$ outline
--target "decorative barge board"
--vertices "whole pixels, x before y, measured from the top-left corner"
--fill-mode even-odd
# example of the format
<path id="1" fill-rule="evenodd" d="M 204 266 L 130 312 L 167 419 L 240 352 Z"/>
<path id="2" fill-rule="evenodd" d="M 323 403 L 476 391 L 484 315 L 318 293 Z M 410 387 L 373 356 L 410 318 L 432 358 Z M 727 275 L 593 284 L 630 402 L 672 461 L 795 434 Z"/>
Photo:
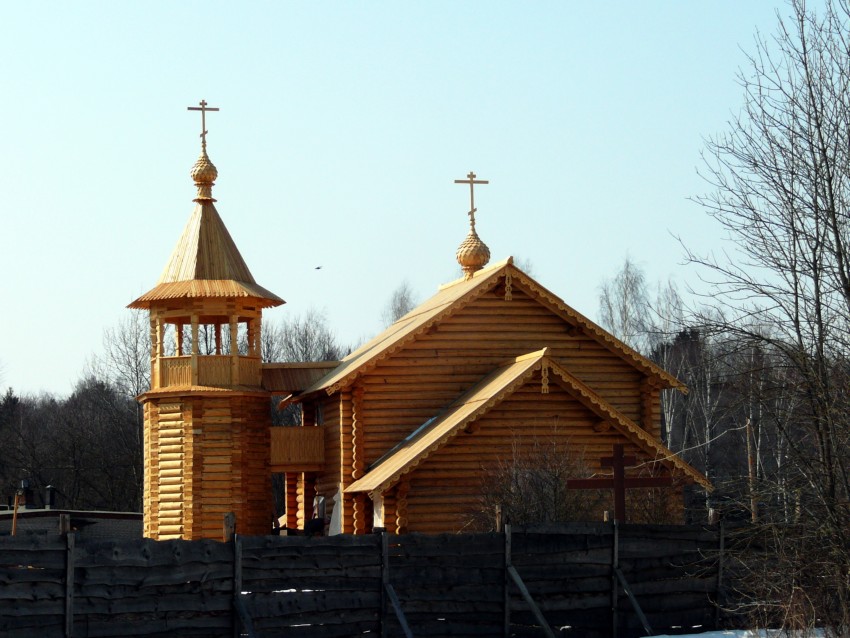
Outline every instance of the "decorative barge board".
<path id="1" fill-rule="evenodd" d="M 660 442 L 660 391 L 671 387 L 686 392 L 682 383 L 581 315 L 518 268 L 508 259 L 440 288 L 438 293 L 340 362 L 334 370 L 290 400 L 301 402 L 305 415 L 330 398 L 350 407 L 351 419 L 341 424 L 339 439 L 328 438 L 327 456 L 340 459 L 318 475 L 319 494 L 330 504 L 335 497 L 339 524 L 330 531 L 364 533 L 378 525 L 392 531 L 454 532 L 462 529 L 479 498 L 486 469 L 510 457 L 516 443 L 548 437 L 570 445 L 594 474 L 607 474 L 601 462 L 617 444 L 659 475 L 711 487 L 706 478 L 671 453 Z"/>
<path id="2" fill-rule="evenodd" d="M 224 514 L 235 513 L 238 532 L 245 534 L 268 534 L 273 519 L 269 462 L 270 440 L 270 393 L 262 387 L 260 351 L 263 309 L 283 304 L 283 300 L 257 284 L 215 208 L 211 190 L 218 173 L 206 153 L 205 113 L 210 110 L 203 101 L 199 109 L 202 115 L 202 150 L 191 174 L 197 188 L 196 206 L 156 286 L 129 305 L 133 308 L 149 310 L 151 330 L 151 389 L 138 398 L 144 405 L 145 478 L 144 483 L 144 534 L 155 539 L 181 539 L 221 538 Z"/>

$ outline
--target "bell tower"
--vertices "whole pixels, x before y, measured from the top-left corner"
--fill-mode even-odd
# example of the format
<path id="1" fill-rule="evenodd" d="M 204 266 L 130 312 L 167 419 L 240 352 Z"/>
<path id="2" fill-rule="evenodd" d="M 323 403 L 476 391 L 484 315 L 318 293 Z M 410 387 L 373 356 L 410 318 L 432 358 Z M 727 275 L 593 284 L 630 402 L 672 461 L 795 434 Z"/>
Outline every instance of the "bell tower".
<path id="1" fill-rule="evenodd" d="M 269 465 L 270 394 L 261 387 L 261 350 L 262 310 L 283 304 L 283 300 L 256 283 L 215 207 L 211 189 L 219 174 L 207 154 L 205 112 L 219 110 L 201 102 L 199 107 L 189 107 L 202 115 L 201 152 L 190 173 L 197 189 L 194 210 L 156 286 L 130 304 L 129 308 L 149 309 L 151 338 L 151 389 L 139 397 L 144 407 L 144 536 L 156 539 L 222 539 L 223 518 L 229 511 L 236 514 L 237 532 L 256 535 L 269 534 L 273 517 Z"/>

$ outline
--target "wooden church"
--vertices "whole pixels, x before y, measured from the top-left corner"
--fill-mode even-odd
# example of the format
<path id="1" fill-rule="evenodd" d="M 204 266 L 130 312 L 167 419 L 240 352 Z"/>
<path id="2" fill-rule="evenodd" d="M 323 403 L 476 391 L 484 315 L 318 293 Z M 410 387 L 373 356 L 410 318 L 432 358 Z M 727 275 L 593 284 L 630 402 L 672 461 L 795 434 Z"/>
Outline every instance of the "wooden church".
<path id="1" fill-rule="evenodd" d="M 532 450 L 535 440 L 552 440 L 582 456 L 589 475 L 575 478 L 621 488 L 625 480 L 639 486 L 665 479 L 711 487 L 705 477 L 663 446 L 660 439 L 660 391 L 669 388 L 687 391 L 679 381 L 580 314 L 507 259 L 488 266 L 490 253 L 475 231 L 474 185 L 484 183 L 471 174 L 461 182 L 470 186 L 470 231 L 455 254 L 464 274 L 341 361 L 313 363 L 262 363 L 259 350 L 263 310 L 285 302 L 256 283 L 215 208 L 211 189 L 218 174 L 206 151 L 205 102 L 201 102 L 203 148 L 191 174 L 197 188 L 196 207 L 156 286 L 129 306 L 150 310 L 152 382 L 150 390 L 138 398 L 144 404 L 144 534 L 153 538 L 221 538 L 223 516 L 233 511 L 240 534 L 269 534 L 273 524 L 272 472 L 285 474 L 285 528 L 303 530 L 314 516 L 325 518 L 330 533 L 368 533 L 379 527 L 395 533 L 463 531 L 480 502 L 488 471 L 521 449 Z M 300 427 L 270 427 L 270 397 L 284 394 L 284 403 L 300 406 Z"/>

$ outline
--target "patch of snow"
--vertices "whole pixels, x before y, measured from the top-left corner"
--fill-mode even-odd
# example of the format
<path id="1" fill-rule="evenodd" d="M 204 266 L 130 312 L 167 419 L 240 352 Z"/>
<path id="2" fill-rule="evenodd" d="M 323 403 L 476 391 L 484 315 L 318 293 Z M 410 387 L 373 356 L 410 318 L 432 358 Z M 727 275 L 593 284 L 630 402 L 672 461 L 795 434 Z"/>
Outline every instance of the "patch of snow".
<path id="1" fill-rule="evenodd" d="M 713 631 L 696 634 L 669 636 L 665 634 L 652 637 L 650 638 L 787 638 L 823 638 L 824 634 L 822 630 L 816 630 L 813 632 L 802 632 L 786 633 L 781 630 L 724 630 L 720 631 Z"/>

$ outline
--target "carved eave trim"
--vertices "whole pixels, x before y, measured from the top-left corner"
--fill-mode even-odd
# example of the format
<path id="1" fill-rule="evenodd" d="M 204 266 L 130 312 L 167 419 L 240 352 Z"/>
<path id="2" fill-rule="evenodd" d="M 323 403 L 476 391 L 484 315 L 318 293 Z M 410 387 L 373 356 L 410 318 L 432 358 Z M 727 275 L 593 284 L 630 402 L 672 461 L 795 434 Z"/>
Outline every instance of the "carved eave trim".
<path id="1" fill-rule="evenodd" d="M 646 431 L 616 409 L 585 384 L 572 375 L 553 360 L 547 358 L 543 365 L 548 365 L 555 378 L 560 379 L 560 385 L 598 416 L 607 422 L 613 424 L 614 428 L 630 440 L 638 445 L 655 460 L 680 471 L 708 491 L 713 491 L 713 486 L 704 475 L 662 444 Z"/>
<path id="2" fill-rule="evenodd" d="M 568 305 L 556 295 L 529 277 L 512 265 L 508 265 L 505 270 L 512 275 L 513 285 L 518 279 L 525 288 L 575 322 L 584 330 L 594 335 L 608 349 L 630 363 L 635 365 L 646 374 L 651 375 L 658 387 L 672 387 L 687 395 L 688 390 L 685 384 L 621 341 Z"/>

